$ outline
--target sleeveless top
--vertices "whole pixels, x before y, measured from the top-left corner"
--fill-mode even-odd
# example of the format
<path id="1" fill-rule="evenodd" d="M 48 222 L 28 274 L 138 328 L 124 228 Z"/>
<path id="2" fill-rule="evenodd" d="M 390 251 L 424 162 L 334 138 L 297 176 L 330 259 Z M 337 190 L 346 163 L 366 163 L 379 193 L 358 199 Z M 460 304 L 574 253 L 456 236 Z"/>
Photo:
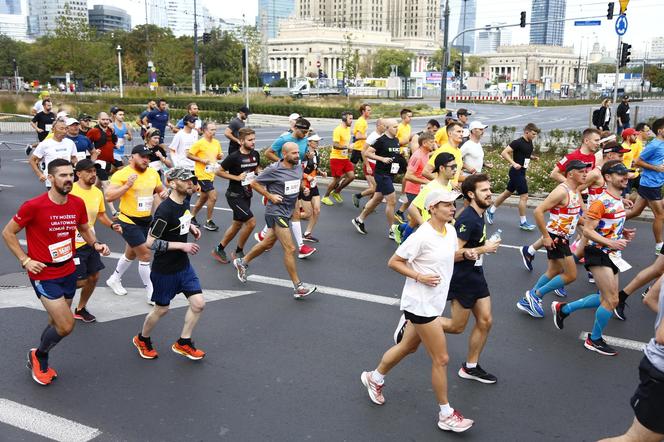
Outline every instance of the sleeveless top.
<path id="1" fill-rule="evenodd" d="M 562 185 L 567 191 L 567 205 L 560 207 L 556 207 L 550 210 L 550 214 L 549 221 L 546 227 L 547 231 L 553 234 L 567 239 L 571 237 L 575 232 L 581 212 L 581 198 L 578 192 L 570 189 L 564 182 Z"/>

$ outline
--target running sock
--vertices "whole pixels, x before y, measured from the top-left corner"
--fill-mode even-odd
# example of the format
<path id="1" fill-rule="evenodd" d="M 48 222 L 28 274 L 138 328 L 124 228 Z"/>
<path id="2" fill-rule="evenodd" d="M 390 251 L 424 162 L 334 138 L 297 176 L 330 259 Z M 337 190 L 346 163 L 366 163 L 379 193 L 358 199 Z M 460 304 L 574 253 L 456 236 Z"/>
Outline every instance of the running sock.
<path id="1" fill-rule="evenodd" d="M 138 335 L 138 339 L 143 342 L 148 343 L 151 341 L 150 337 L 146 337 L 139 333 Z"/>
<path id="2" fill-rule="evenodd" d="M 364 217 L 363 219 L 361 215 L 359 216 L 355 219 L 361 223 L 364 223 Z"/>
<path id="3" fill-rule="evenodd" d="M 445 404 L 439 404 L 440 410 L 440 414 L 446 417 L 449 416 L 454 413 L 454 409 L 451 407 L 449 403 Z"/>
<path id="4" fill-rule="evenodd" d="M 396 215 L 400 217 L 403 218 L 404 214 L 402 211 L 398 210 L 395 212 L 395 216 Z"/>
<path id="5" fill-rule="evenodd" d="M 265 236 L 266 235 L 268 230 L 268 226 L 266 224 L 261 231 L 262 236 Z"/>
<path id="6" fill-rule="evenodd" d="M 301 226 L 301 222 L 299 221 L 294 221 L 292 222 L 291 223 L 291 229 L 292 231 L 298 246 L 298 248 L 300 248 L 304 245 Z"/>
<path id="7" fill-rule="evenodd" d="M 41 341 L 42 339 L 43 341 L 44 336 L 51 326 L 52 325 L 48 324 L 43 331 L 40 337 L 40 343 Z"/>
<path id="8" fill-rule="evenodd" d="M 243 252 L 243 248 L 238 246 L 235 251 L 236 253 L 241 252 Z"/>
<path id="9" fill-rule="evenodd" d="M 358 200 L 362 200 L 360 199 L 364 196 L 360 193 L 356 193 L 355 196 Z"/>
<path id="10" fill-rule="evenodd" d="M 180 345 L 192 345 L 191 338 L 184 338 L 180 337 L 177 342 Z"/>
<path id="11" fill-rule="evenodd" d="M 577 300 L 566 304 L 561 308 L 563 314 L 568 315 L 576 311 L 581 309 L 596 308 L 600 306 L 600 297 L 599 293 L 598 293 L 588 295 L 583 298 Z"/>
<path id="12" fill-rule="evenodd" d="M 225 247 L 226 246 L 223 246 L 221 242 L 217 245 L 217 250 L 219 251 L 223 251 Z"/>
<path id="13" fill-rule="evenodd" d="M 153 289 L 152 284 L 150 277 L 151 270 L 149 261 L 145 262 L 139 260 L 139 266 L 138 270 L 140 278 L 144 286 L 148 291 L 151 295 Z"/>
<path id="14" fill-rule="evenodd" d="M 402 243 L 413 233 L 415 229 L 413 227 L 406 223 L 406 227 L 404 229 L 402 233 Z"/>
<path id="15" fill-rule="evenodd" d="M 472 363 L 466 362 L 465 364 L 466 368 L 476 368 L 477 364 L 478 363 Z"/>
<path id="16" fill-rule="evenodd" d="M 528 247 L 528 253 L 532 255 L 535 255 L 536 251 L 536 249 L 531 245 L 529 246 Z"/>
<path id="17" fill-rule="evenodd" d="M 657 249 L 661 249 L 664 244 L 663 242 L 658 242 L 657 244 L 656 242 L 656 247 Z"/>
<path id="18" fill-rule="evenodd" d="M 120 280 L 126 271 L 131 265 L 133 261 L 129 259 L 123 254 L 118 261 L 116 268 L 114 272 L 111 277 L 115 279 Z"/>
<path id="19" fill-rule="evenodd" d="M 547 283 L 542 286 L 538 289 L 539 295 L 535 294 L 541 299 L 548 293 L 554 290 L 559 289 L 564 287 L 564 281 L 560 275 L 557 275 Z"/>
<path id="20" fill-rule="evenodd" d="M 629 295 L 623 290 L 620 290 L 619 295 L 619 301 L 620 303 L 624 303 Z"/>
<path id="21" fill-rule="evenodd" d="M 520 219 L 520 223 L 524 224 L 525 223 L 527 222 L 527 217 L 525 216 L 521 216 L 519 217 Z"/>
<path id="22" fill-rule="evenodd" d="M 48 369 L 48 353 L 41 352 L 38 348 L 35 352 L 35 356 L 36 356 L 39 362 L 40 366 L 42 372 L 46 372 Z"/>
<path id="23" fill-rule="evenodd" d="M 535 291 L 539 289 L 548 283 L 551 280 L 545 275 L 547 274 L 542 274 L 538 280 L 534 288 L 533 287 L 533 291 Z"/>
<path id="24" fill-rule="evenodd" d="M 605 328 L 613 314 L 613 312 L 607 310 L 601 305 L 596 309 L 595 320 L 591 335 L 591 339 L 596 340 L 601 339 L 603 330 Z"/>
<path id="25" fill-rule="evenodd" d="M 384 383 L 384 375 L 378 372 L 378 370 L 374 370 L 371 374 L 371 377 L 374 382 L 381 385 Z"/>
<path id="26" fill-rule="evenodd" d="M 38 352 L 47 353 L 64 338 L 59 335 L 54 327 L 50 326 L 43 334 L 40 344 L 38 348 Z"/>

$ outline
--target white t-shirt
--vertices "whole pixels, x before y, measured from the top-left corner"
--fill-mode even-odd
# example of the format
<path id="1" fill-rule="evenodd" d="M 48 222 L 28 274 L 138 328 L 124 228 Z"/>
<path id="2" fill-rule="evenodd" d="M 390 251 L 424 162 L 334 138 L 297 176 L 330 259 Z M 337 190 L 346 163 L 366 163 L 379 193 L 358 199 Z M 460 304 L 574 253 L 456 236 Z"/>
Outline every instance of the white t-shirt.
<path id="1" fill-rule="evenodd" d="M 437 287 L 432 287 L 415 281 L 415 279 L 406 278 L 401 297 L 400 309 L 422 317 L 432 317 L 442 315 L 445 307 L 454 267 L 454 254 L 458 247 L 456 231 L 452 224 L 447 224 L 445 234 L 436 231 L 429 222 L 425 222 L 399 246 L 395 253 L 402 258 L 407 260 L 410 267 L 420 274 L 436 274 L 440 276 L 441 280 Z"/>
<path id="2" fill-rule="evenodd" d="M 379 134 L 378 132 L 374 130 L 367 138 L 366 140 L 366 144 L 373 147 L 374 143 L 376 142 L 378 138 L 379 138 L 384 134 Z M 367 161 L 371 163 L 376 164 L 376 160 L 371 159 L 367 157 Z"/>
<path id="3" fill-rule="evenodd" d="M 169 147 L 174 164 L 175 167 L 183 167 L 192 170 L 194 169 L 194 162 L 186 157 L 189 149 L 198 139 L 198 132 L 194 129 L 188 134 L 183 130 L 178 131 L 175 135 Z"/>
<path id="4" fill-rule="evenodd" d="M 43 105 L 43 100 L 39 100 L 34 104 L 33 108 L 36 112 L 37 113 L 41 112 L 44 110 Z"/>
<path id="5" fill-rule="evenodd" d="M 45 166 L 44 173 L 47 175 L 48 166 L 51 161 L 60 158 L 71 161 L 71 158 L 76 156 L 77 151 L 75 143 L 70 138 L 65 138 L 59 142 L 52 138 L 40 142 L 36 149 L 32 152 L 34 156 L 42 160 Z M 48 179 L 45 182 L 46 187 L 50 187 L 52 185 Z"/>
<path id="6" fill-rule="evenodd" d="M 461 151 L 463 162 L 470 167 L 475 169 L 476 173 L 481 173 L 484 161 L 484 154 L 483 149 L 481 143 L 477 143 L 469 139 L 461 147 Z"/>

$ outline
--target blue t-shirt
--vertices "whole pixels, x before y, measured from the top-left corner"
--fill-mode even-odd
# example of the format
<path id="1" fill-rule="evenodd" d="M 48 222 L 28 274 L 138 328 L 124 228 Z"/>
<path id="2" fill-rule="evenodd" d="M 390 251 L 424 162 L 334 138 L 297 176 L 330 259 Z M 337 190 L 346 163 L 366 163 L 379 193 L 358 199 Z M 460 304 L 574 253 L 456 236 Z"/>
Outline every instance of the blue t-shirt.
<path id="1" fill-rule="evenodd" d="M 124 142 L 127 142 L 124 139 L 128 131 L 128 127 L 125 122 L 122 127 L 118 127 L 114 122 L 114 131 L 118 138 L 118 140 L 123 139 L 122 145 L 121 146 L 119 141 L 118 144 L 117 143 L 115 150 L 114 150 L 116 154 L 123 155 L 125 152 L 124 146 Z"/>
<path id="2" fill-rule="evenodd" d="M 664 164 L 664 141 L 660 140 L 656 138 L 646 145 L 639 157 L 641 160 L 654 166 L 658 166 Z M 641 174 L 640 185 L 645 187 L 660 188 L 664 183 L 664 172 L 659 172 L 649 169 L 643 168 Z"/>
<path id="3" fill-rule="evenodd" d="M 300 161 L 304 161 L 306 153 L 308 149 L 308 144 L 306 138 L 299 139 L 295 137 L 290 133 L 286 133 L 275 140 L 271 148 L 280 159 L 282 158 L 282 153 L 281 153 L 283 145 L 288 142 L 292 142 L 298 145 L 299 149 L 299 155 Z"/>
<path id="4" fill-rule="evenodd" d="M 161 133 L 161 137 L 163 138 L 169 118 L 169 112 L 165 110 L 166 111 L 162 111 L 155 109 L 147 114 L 148 121 L 152 127 L 159 129 Z"/>
<path id="5" fill-rule="evenodd" d="M 91 140 L 82 134 L 78 134 L 78 135 L 74 137 L 68 135 L 67 138 L 73 141 L 76 146 L 77 152 L 90 152 L 93 150 L 94 146 Z"/>

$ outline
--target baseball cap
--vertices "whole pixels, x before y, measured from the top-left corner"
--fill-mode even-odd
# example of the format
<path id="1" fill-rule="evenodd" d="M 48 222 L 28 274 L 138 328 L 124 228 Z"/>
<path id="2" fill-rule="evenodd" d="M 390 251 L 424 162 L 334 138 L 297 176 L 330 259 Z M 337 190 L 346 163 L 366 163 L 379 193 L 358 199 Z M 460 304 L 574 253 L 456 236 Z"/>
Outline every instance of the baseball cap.
<path id="1" fill-rule="evenodd" d="M 310 136 L 306 139 L 309 141 L 320 141 L 323 139 L 317 134 L 315 134 Z"/>
<path id="2" fill-rule="evenodd" d="M 624 140 L 627 137 L 632 136 L 638 134 L 638 132 L 633 128 L 626 128 L 621 132 L 621 136 Z"/>
<path id="3" fill-rule="evenodd" d="M 195 176 L 192 170 L 180 167 L 176 167 L 169 170 L 166 174 L 167 180 L 175 180 L 175 179 L 184 181 L 187 180 L 191 180 Z"/>
<path id="4" fill-rule="evenodd" d="M 136 145 L 132 150 L 132 155 L 134 154 L 138 154 L 142 156 L 148 156 L 152 154 L 152 151 L 144 145 Z"/>
<path id="5" fill-rule="evenodd" d="M 484 124 L 479 121 L 472 121 L 469 126 L 469 130 L 478 129 L 485 129 L 489 126 Z"/>
<path id="6" fill-rule="evenodd" d="M 461 195 L 459 191 L 454 191 L 434 190 L 427 195 L 425 199 L 425 206 L 428 211 L 432 206 L 433 206 L 441 202 L 453 202 Z"/>
<path id="7" fill-rule="evenodd" d="M 88 170 L 92 169 L 96 167 L 94 162 L 91 160 L 87 158 L 79 160 L 76 164 L 75 169 L 76 172 L 81 171 Z"/>
<path id="8" fill-rule="evenodd" d="M 68 112 L 66 111 L 60 111 L 56 114 L 56 118 L 64 117 L 68 117 Z"/>
<path id="9" fill-rule="evenodd" d="M 456 115 L 458 116 L 462 115 L 469 116 L 473 113 L 464 108 L 461 108 L 457 110 Z"/>
<path id="10" fill-rule="evenodd" d="M 631 151 L 630 149 L 626 149 L 624 148 L 616 142 L 614 141 L 609 141 L 603 146 L 602 150 L 603 154 L 612 153 L 610 152 L 622 153 L 626 153 Z"/>
<path id="11" fill-rule="evenodd" d="M 109 113 L 111 114 L 115 114 L 122 109 L 120 109 L 120 108 L 116 106 L 112 106 L 110 109 Z"/>
<path id="12" fill-rule="evenodd" d="M 198 118 L 192 115 L 188 114 L 183 117 L 183 123 L 195 123 Z"/>
<path id="13" fill-rule="evenodd" d="M 79 124 L 79 121 L 77 119 L 73 118 L 67 118 L 65 122 L 66 124 L 66 126 L 70 126 L 74 124 Z"/>
<path id="14" fill-rule="evenodd" d="M 566 166 L 565 170 L 565 174 L 573 170 L 583 170 L 592 167 L 592 163 L 586 163 L 580 160 L 571 160 Z"/>
<path id="15" fill-rule="evenodd" d="M 453 112 L 449 111 L 448 111 L 445 117 L 446 120 L 449 119 L 456 121 L 457 119 L 456 115 Z"/>
<path id="16" fill-rule="evenodd" d="M 300 115 L 296 113 L 291 113 L 288 118 L 293 121 L 298 120 L 296 119 L 300 118 Z"/>
<path id="17" fill-rule="evenodd" d="M 245 114 L 246 116 L 250 115 L 250 111 L 248 107 L 246 106 L 241 106 L 238 111 Z"/>
<path id="18" fill-rule="evenodd" d="M 616 160 L 615 164 L 610 162 L 603 166 L 601 171 L 602 175 L 607 174 L 614 174 L 626 175 L 629 173 L 634 172 L 634 169 L 628 169 L 623 163 Z"/>
<path id="19" fill-rule="evenodd" d="M 80 113 L 78 117 L 79 122 L 80 121 L 84 121 L 82 120 L 88 121 L 92 120 L 92 117 L 89 115 L 85 113 Z"/>

